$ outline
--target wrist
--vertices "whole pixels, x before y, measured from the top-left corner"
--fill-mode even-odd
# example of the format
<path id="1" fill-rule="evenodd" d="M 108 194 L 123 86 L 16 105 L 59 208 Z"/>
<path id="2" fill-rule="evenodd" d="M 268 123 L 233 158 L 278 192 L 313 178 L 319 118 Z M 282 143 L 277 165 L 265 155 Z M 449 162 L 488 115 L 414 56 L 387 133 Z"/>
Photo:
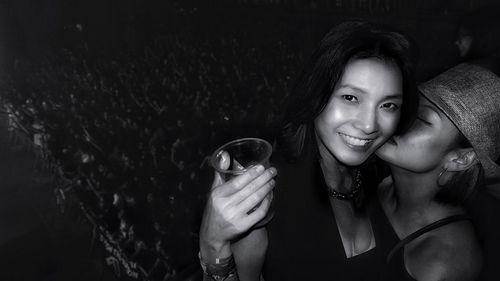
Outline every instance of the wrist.
<path id="1" fill-rule="evenodd" d="M 221 259 L 215 259 L 217 260 L 207 262 L 204 258 L 203 259 L 200 251 L 199 253 L 199 261 L 205 276 L 209 278 L 213 281 L 217 281 L 238 280 L 237 276 L 236 267 L 235 261 L 233 256 L 231 254 L 229 257 Z M 236 277 L 236 279 L 233 278 Z"/>
<path id="2" fill-rule="evenodd" d="M 230 242 L 218 241 L 208 241 L 204 239 L 200 239 L 200 258 L 206 261 L 213 261 L 217 259 L 225 258 L 230 257 L 232 253 L 230 245 Z"/>

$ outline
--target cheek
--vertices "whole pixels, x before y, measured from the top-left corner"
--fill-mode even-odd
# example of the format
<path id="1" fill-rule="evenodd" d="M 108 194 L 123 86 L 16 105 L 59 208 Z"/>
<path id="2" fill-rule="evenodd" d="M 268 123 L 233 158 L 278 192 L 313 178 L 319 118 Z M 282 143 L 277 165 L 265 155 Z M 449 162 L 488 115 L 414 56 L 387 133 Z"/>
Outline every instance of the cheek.
<path id="1" fill-rule="evenodd" d="M 316 133 L 323 141 L 327 141 L 328 142 L 329 135 L 330 135 L 329 131 L 330 131 L 327 116 L 322 113 L 314 120 L 314 128 Z"/>
<path id="2" fill-rule="evenodd" d="M 435 146 L 432 140 L 426 136 L 416 135 L 411 136 L 411 134 L 407 140 L 407 145 L 406 149 L 415 153 L 415 154 L 419 154 L 424 153 L 430 151 L 432 151 Z"/>
<path id="3" fill-rule="evenodd" d="M 318 132 L 324 133 L 328 133 L 334 129 L 339 126 L 346 117 L 348 113 L 341 107 L 336 106 L 329 104 L 320 114 L 315 121 L 315 125 Z"/>
<path id="4" fill-rule="evenodd" d="M 399 123 L 400 117 L 400 113 L 396 113 L 392 114 L 387 114 L 386 116 L 382 115 L 379 119 L 379 126 L 381 133 L 381 135 L 385 137 L 386 138 L 388 138 L 393 135 L 396 130 Z"/>
<path id="5" fill-rule="evenodd" d="M 427 170 L 432 168 L 436 166 L 440 161 L 444 153 L 443 147 L 433 138 L 427 135 L 411 134 L 405 140 L 402 144 L 404 149 L 405 158 L 410 162 L 415 170 Z"/>

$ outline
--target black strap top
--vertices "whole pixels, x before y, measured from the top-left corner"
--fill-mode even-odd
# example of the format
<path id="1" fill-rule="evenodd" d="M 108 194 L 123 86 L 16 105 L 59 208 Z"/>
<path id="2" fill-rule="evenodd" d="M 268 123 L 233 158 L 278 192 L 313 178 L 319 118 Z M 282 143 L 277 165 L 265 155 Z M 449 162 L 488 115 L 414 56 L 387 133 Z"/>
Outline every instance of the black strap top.
<path id="1" fill-rule="evenodd" d="M 420 236 L 428 232 L 448 224 L 459 221 L 466 220 L 472 220 L 469 216 L 465 214 L 456 215 L 444 218 L 428 225 L 412 233 L 395 245 L 388 255 L 386 262 L 389 264 L 396 253 L 401 250 L 404 246 Z"/>
<path id="2" fill-rule="evenodd" d="M 415 279 L 410 275 L 406 269 L 404 258 L 404 254 L 403 250 L 405 245 L 424 234 L 445 225 L 459 221 L 470 220 L 470 218 L 466 215 L 455 215 L 439 220 L 424 227 L 407 236 L 407 237 L 399 241 L 392 249 L 389 253 L 386 258 L 386 264 L 385 269 L 383 274 L 384 278 L 383 280 L 398 280 L 414 281 Z"/>

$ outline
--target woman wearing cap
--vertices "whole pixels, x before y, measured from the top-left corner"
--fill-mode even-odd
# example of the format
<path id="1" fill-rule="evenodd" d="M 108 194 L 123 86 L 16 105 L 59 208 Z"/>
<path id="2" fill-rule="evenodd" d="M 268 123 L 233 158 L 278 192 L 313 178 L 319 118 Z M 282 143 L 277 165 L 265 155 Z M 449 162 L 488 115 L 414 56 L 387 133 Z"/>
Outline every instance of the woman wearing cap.
<path id="1" fill-rule="evenodd" d="M 417 121 L 408 132 L 401 136 L 394 137 L 379 149 L 376 154 L 389 164 L 392 174 L 381 183 L 378 190 L 379 200 L 383 210 L 399 242 L 388 255 L 388 261 L 392 268 L 400 268 L 390 272 L 394 275 L 386 280 L 475 280 L 481 269 L 481 252 L 476 234 L 464 207 L 464 203 L 473 192 L 481 186 L 484 177 L 498 177 L 500 170 L 493 160 L 500 155 L 500 90 L 500 79 L 491 72 L 481 67 L 469 64 L 461 64 L 447 71 L 419 87 L 422 94 Z"/>

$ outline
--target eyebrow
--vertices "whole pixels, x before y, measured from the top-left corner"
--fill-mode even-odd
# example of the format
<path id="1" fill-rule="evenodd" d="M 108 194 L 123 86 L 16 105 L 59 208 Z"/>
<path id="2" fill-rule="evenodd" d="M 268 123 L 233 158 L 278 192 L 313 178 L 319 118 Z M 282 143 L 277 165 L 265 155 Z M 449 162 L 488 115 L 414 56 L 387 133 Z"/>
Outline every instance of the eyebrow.
<path id="1" fill-rule="evenodd" d="M 367 94 L 367 93 L 364 89 L 348 84 L 343 84 L 338 88 L 341 89 L 348 88 L 354 90 L 363 94 Z M 385 96 L 386 99 L 403 99 L 403 95 L 401 93 L 398 93 L 394 94 Z"/>

